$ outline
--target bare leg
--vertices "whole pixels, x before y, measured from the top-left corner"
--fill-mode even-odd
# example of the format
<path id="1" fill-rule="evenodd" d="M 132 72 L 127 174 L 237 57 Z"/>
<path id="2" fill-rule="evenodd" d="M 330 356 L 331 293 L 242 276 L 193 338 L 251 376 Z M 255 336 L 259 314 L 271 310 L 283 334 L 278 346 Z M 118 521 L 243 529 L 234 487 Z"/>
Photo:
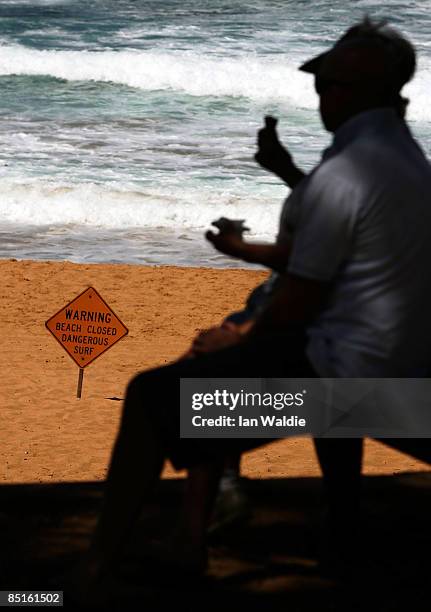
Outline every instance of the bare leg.
<path id="1" fill-rule="evenodd" d="M 196 466 L 190 469 L 185 487 L 182 514 L 174 544 L 184 563 L 188 569 L 202 571 L 207 565 L 206 538 L 208 524 L 214 504 L 223 467 L 223 460 L 207 465 Z"/>
<path id="2" fill-rule="evenodd" d="M 230 452 L 225 458 L 223 465 L 223 470 L 219 484 L 218 493 L 216 497 L 214 510 L 208 528 L 208 533 L 222 533 L 223 530 L 231 528 L 236 523 L 246 521 L 250 514 L 250 505 L 242 483 L 240 479 L 241 453 Z"/>

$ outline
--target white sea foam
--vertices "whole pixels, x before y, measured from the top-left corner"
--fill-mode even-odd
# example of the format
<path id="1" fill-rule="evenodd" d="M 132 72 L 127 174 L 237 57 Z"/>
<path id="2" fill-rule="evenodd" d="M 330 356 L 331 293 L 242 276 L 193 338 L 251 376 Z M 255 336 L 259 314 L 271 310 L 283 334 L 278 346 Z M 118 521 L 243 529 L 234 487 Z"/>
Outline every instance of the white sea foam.
<path id="1" fill-rule="evenodd" d="M 195 96 L 223 96 L 244 97 L 261 102 L 278 101 L 287 101 L 299 108 L 316 108 L 316 99 L 310 77 L 296 70 L 301 60 L 297 57 L 287 58 L 283 55 L 262 57 L 250 53 L 239 57 L 204 56 L 199 53 L 190 51 L 165 53 L 149 51 L 70 51 L 36 50 L 18 45 L 1 45 L 0 50 L 0 75 L 45 75 L 72 81 L 91 81 L 112 82 L 148 91 L 171 90 Z M 431 85 L 431 61 L 425 57 L 420 62 L 418 72 L 413 82 L 405 88 L 411 100 L 409 116 L 414 120 L 431 121 L 431 108 L 428 102 Z"/>
<path id="2" fill-rule="evenodd" d="M 298 71 L 297 64 L 279 55 L 274 59 L 259 57 L 250 53 L 240 58 L 210 57 L 194 52 L 161 53 L 149 51 L 70 51 L 36 50 L 18 45 L 14 46 L 2 45 L 0 49 L 0 75 L 46 75 L 72 81 L 84 80 L 111 82 L 138 88 L 149 91 L 170 89 L 195 96 L 241 96 L 256 100 L 288 100 L 300 107 L 315 108 L 315 96 L 310 78 Z"/>
<path id="3" fill-rule="evenodd" d="M 120 186 L 99 185 L 92 183 L 77 185 L 69 185 L 45 181 L 18 183 L 6 180 L 0 180 L 0 217 L 4 223 L 39 226 L 62 225 L 78 225 L 90 228 L 123 229 L 136 227 L 145 228 L 165 228 L 199 230 L 209 227 L 211 221 L 221 216 L 238 219 L 246 219 L 248 226 L 252 229 L 251 235 L 273 237 L 276 232 L 280 204 L 284 189 L 280 193 L 279 198 L 275 192 L 263 194 L 259 197 L 233 196 L 231 192 L 197 188 L 183 189 L 178 196 L 172 191 L 154 188 L 144 191 L 128 190 Z"/>
<path id="4" fill-rule="evenodd" d="M 419 56 L 418 65 L 418 70 L 412 82 L 407 84 L 402 92 L 411 100 L 408 109 L 408 118 L 412 119 L 416 121 L 427 122 L 431 121 L 431 107 L 430 103 L 431 79 L 431 59 Z"/>

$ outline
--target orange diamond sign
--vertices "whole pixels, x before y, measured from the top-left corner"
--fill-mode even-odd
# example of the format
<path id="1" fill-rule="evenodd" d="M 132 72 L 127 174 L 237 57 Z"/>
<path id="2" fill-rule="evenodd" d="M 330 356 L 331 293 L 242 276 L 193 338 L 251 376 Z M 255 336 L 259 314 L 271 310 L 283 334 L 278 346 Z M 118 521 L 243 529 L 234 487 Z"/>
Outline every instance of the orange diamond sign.
<path id="1" fill-rule="evenodd" d="M 89 287 L 47 321 L 45 325 L 80 368 L 84 368 L 128 334 L 128 330 L 100 295 L 94 288 Z"/>

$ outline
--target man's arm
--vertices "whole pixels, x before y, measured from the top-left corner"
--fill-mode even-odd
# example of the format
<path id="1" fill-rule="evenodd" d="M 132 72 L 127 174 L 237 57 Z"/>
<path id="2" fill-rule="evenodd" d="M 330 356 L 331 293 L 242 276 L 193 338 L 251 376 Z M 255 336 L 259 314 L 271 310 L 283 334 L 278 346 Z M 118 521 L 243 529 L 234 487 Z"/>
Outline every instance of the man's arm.
<path id="1" fill-rule="evenodd" d="M 270 244 L 248 243 L 243 240 L 241 235 L 232 232 L 225 232 L 215 233 L 209 230 L 206 234 L 207 240 L 211 242 L 217 250 L 227 255 L 240 259 L 249 263 L 254 263 L 259 264 L 279 272 L 284 272 L 286 267 L 290 250 L 290 244 Z"/>
<path id="2" fill-rule="evenodd" d="M 214 246 L 220 252 L 247 262 L 259 264 L 279 272 L 284 272 L 286 268 L 291 245 L 248 243 L 243 240 L 242 235 L 234 232 L 222 231 L 217 234 L 211 231 L 206 233 L 206 237 Z M 265 120 L 265 127 L 259 130 L 257 140 L 258 150 L 254 159 L 264 168 L 275 174 L 289 186 L 293 189 L 306 174 L 295 165 L 289 152 L 280 143 L 276 129 L 277 119 L 266 115 Z"/>
<path id="3" fill-rule="evenodd" d="M 257 140 L 258 151 L 255 155 L 255 159 L 262 167 L 278 176 L 282 181 L 293 190 L 306 174 L 294 164 L 292 157 L 279 140 L 276 129 L 277 119 L 267 115 L 264 120 L 265 122 L 265 127 L 259 130 Z"/>

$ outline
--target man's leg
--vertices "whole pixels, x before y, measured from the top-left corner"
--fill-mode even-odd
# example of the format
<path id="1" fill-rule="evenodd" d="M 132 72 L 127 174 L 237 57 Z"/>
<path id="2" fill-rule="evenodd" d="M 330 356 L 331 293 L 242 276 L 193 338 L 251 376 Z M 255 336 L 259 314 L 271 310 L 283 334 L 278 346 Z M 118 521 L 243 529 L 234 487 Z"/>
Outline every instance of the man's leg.
<path id="1" fill-rule="evenodd" d="M 361 484 L 361 474 L 363 447 L 363 439 L 322 439 L 314 439 L 315 448 L 321 468 L 323 476 L 327 509 L 326 521 L 323 541 L 322 562 L 333 566 L 348 561 L 356 551 L 356 539 L 358 534 Z M 343 571 L 347 568 L 340 566 Z"/>
<path id="2" fill-rule="evenodd" d="M 240 473 L 241 453 L 233 453 L 226 456 L 223 467 L 223 471 L 220 479 L 218 491 L 216 498 L 214 509 L 208 529 L 210 533 L 214 533 L 231 526 L 235 523 L 247 520 L 250 510 L 249 501 L 242 482 Z"/>
<path id="3" fill-rule="evenodd" d="M 315 439 L 315 446 L 324 479 L 327 503 L 334 520 L 341 519 L 350 508 L 350 513 L 357 514 L 360 500 L 360 476 L 362 460 L 362 439 Z M 410 455 L 421 461 L 431 464 L 431 439 L 397 439 L 381 438 L 379 442 L 406 454 Z"/>
<path id="4" fill-rule="evenodd" d="M 348 509 L 357 510 L 359 506 L 360 494 L 360 487 L 363 447 L 363 442 L 362 438 L 334 439 L 321 438 L 314 441 L 316 451 L 322 471 L 328 507 L 334 517 L 345 515 L 344 510 Z"/>
<path id="5" fill-rule="evenodd" d="M 143 405 L 144 401 L 151 403 L 156 401 L 154 384 L 150 376 L 136 376 L 128 386 L 120 428 L 112 455 L 106 483 L 106 490 L 103 508 L 92 542 L 91 554 L 95 561 L 108 567 L 117 561 L 130 530 L 138 517 L 144 498 L 150 496 L 161 472 L 166 455 L 163 442 L 148 412 Z"/>
<path id="6" fill-rule="evenodd" d="M 174 560 L 186 570 L 201 571 L 205 569 L 207 562 L 206 537 L 208 526 L 218 489 L 219 483 L 223 468 L 223 460 L 189 468 L 184 494 L 181 516 L 174 539 L 172 543 Z"/>

